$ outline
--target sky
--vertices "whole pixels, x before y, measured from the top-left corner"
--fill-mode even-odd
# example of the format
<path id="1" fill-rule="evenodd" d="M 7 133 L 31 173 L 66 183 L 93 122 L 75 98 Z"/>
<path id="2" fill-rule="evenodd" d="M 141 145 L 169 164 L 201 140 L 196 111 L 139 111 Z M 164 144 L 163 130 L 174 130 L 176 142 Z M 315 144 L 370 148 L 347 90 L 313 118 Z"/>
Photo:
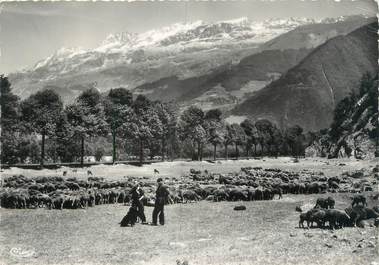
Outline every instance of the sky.
<path id="1" fill-rule="evenodd" d="M 303 17 L 314 18 L 337 17 L 343 15 L 365 14 L 374 16 L 377 12 L 377 4 L 372 0 L 317 0 L 275 0 L 199 1 L 185 1 L 124 2 L 24 2 L 0 3 L 0 46 L 1 50 L 0 63 L 0 73 L 9 73 L 27 67 L 33 66 L 36 62 L 49 56 L 62 47 L 81 47 L 87 49 L 98 47 L 108 34 L 126 31 L 138 33 L 179 22 L 193 22 L 199 20 L 206 22 L 211 22 L 227 20 L 244 17 L 254 20 L 262 20 L 272 18 Z"/>

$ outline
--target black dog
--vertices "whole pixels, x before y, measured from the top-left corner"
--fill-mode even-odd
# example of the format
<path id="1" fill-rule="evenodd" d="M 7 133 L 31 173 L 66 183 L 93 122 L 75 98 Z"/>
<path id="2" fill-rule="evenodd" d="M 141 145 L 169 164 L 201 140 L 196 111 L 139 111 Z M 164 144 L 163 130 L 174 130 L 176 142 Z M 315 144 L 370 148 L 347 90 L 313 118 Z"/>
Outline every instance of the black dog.
<path id="1" fill-rule="evenodd" d="M 120 224 L 121 227 L 125 227 L 129 225 L 130 223 L 130 226 L 134 226 L 137 220 L 138 213 L 137 208 L 132 206 L 133 207 L 130 207 L 128 212 L 121 221 Z"/>

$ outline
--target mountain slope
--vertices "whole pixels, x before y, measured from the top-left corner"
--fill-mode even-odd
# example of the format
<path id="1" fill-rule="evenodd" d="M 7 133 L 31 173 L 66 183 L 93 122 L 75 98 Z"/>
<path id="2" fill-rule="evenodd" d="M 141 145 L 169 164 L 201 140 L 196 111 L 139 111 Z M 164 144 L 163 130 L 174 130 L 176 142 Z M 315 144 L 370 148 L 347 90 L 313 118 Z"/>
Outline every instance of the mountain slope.
<path id="1" fill-rule="evenodd" d="M 298 26 L 316 22 L 308 19 L 302 19 L 258 21 L 253 21 L 244 18 L 235 20 L 211 23 L 197 22 L 186 24 L 179 23 L 138 34 L 130 33 L 111 34 L 99 47 L 91 50 L 85 50 L 78 48 L 63 48 L 44 60 L 37 63 L 34 67 L 9 75 L 14 91 L 23 98 L 47 86 L 62 87 L 66 92 L 72 90 L 73 97 L 77 92 L 76 86 L 89 86 L 96 84 L 97 88 L 103 92 L 115 87 L 133 88 L 137 86 L 171 76 L 175 76 L 179 79 L 191 78 L 206 74 L 223 65 L 238 61 L 242 58 L 255 52 L 257 47 L 263 43 Z"/>
<path id="2" fill-rule="evenodd" d="M 316 130 L 328 127 L 331 123 L 333 110 L 339 101 L 358 86 L 359 81 L 363 74 L 367 72 L 376 73 L 378 69 L 377 58 L 378 58 L 377 37 L 378 23 L 372 23 L 356 30 L 345 36 L 339 36 L 328 41 L 317 48 L 295 67 L 290 70 L 282 77 L 263 89 L 234 109 L 233 114 L 246 115 L 256 118 L 267 118 L 273 120 L 281 126 L 289 126 L 297 124 L 308 130 Z"/>
<path id="3" fill-rule="evenodd" d="M 359 27 L 363 24 L 374 19 L 359 16 L 327 21 L 300 26 L 290 32 L 285 33 L 262 45 L 257 49 L 262 51 L 242 59 L 238 64 L 232 65 L 226 65 L 209 74 L 185 79 L 178 78 L 173 76 L 137 87 L 135 91 L 145 94 L 151 98 L 163 100 L 176 100 L 188 105 L 195 104 L 204 109 L 219 107 L 228 110 L 241 103 L 248 97 L 251 96 L 265 86 L 285 73 L 291 68 L 301 61 L 314 47 L 319 45 L 336 35 L 344 35 Z M 223 100 L 216 100 L 217 96 Z M 314 39 L 317 35 L 317 41 Z"/>
<path id="4" fill-rule="evenodd" d="M 344 157 L 353 157 L 357 159 L 368 158 L 372 158 L 379 155 L 379 150 L 377 145 L 379 136 L 378 132 L 378 78 L 377 74 L 373 79 L 371 76 L 365 75 L 362 79 L 358 93 L 345 98 L 339 102 L 334 113 L 334 118 L 330 130 L 323 130 L 314 142 L 306 150 L 306 155 L 311 156 L 326 156 L 331 158 Z"/>
<path id="5" fill-rule="evenodd" d="M 262 44 L 296 28 L 306 25 L 316 26 L 320 23 L 330 25 L 324 27 L 329 30 L 336 26 L 336 22 L 344 24 L 347 18 L 330 19 L 321 21 L 303 18 L 273 19 L 262 21 L 253 21 L 243 18 L 235 20 L 211 23 L 197 22 L 185 24 L 179 23 L 137 34 L 126 32 L 109 35 L 99 47 L 89 50 L 85 50 L 78 48 L 63 48 L 44 60 L 40 61 L 34 67 L 8 75 L 14 91 L 23 98 L 45 87 L 51 86 L 62 89 L 62 96 L 69 101 L 77 95 L 82 87 L 97 87 L 102 93 L 115 87 L 133 88 L 160 80 L 158 84 L 163 84 L 162 80 L 181 80 L 200 77 L 209 74 L 213 77 L 221 70 L 235 65 L 244 57 L 260 52 L 266 48 L 260 49 Z M 271 81 L 271 77 L 264 81 L 255 80 L 239 76 L 236 70 L 237 77 L 221 85 L 221 90 L 225 89 L 227 97 L 231 88 L 237 91 L 237 97 L 245 94 L 236 90 L 255 91 Z M 201 98 L 208 91 L 216 88 L 212 86 L 197 95 Z M 308 46 L 304 43 L 296 48 Z M 211 78 L 199 78 L 206 81 Z M 346 31 L 352 29 L 346 26 Z M 342 24 L 337 27 L 345 28 Z M 237 84 L 244 83 L 243 87 Z M 227 83 L 227 88 L 222 87 Z M 342 29 L 339 33 L 345 33 Z"/>
<path id="6" fill-rule="evenodd" d="M 260 49 L 268 50 L 270 49 L 277 50 L 306 48 L 309 49 L 314 48 L 326 42 L 326 41 L 339 35 L 345 35 L 356 29 L 365 25 L 377 21 L 376 17 L 366 18 L 366 17 L 357 15 L 357 16 L 342 17 L 331 20 L 326 19 L 321 23 L 305 25 L 298 27 L 293 30 L 283 34 L 265 43 Z"/>
<path id="7" fill-rule="evenodd" d="M 179 79 L 175 76 L 164 78 L 160 80 L 137 87 L 134 91 L 145 94 L 152 99 L 157 99 L 165 101 L 176 100 L 180 102 L 184 102 L 192 100 L 200 96 L 210 90 L 218 87 L 228 92 L 232 92 L 240 89 L 250 82 L 258 81 L 262 81 L 263 86 L 272 80 L 284 73 L 303 59 L 311 50 L 301 49 L 299 50 L 292 50 L 278 51 L 276 50 L 266 51 L 246 57 L 240 61 L 237 65 L 227 65 L 214 69 L 212 73 L 195 77 L 184 79 Z M 248 93 L 249 91 L 246 87 L 244 92 Z"/>

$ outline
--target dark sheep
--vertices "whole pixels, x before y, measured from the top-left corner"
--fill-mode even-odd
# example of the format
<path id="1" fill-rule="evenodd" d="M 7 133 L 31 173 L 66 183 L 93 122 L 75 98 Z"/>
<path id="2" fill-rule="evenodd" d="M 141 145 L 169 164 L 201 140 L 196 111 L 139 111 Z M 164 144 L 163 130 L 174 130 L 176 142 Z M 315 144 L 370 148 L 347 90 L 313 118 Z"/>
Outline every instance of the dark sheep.
<path id="1" fill-rule="evenodd" d="M 318 198 L 316 202 L 315 208 L 319 207 L 322 208 L 326 209 L 330 208 L 333 209 L 335 205 L 335 201 L 332 197 L 329 197 L 325 198 Z"/>
<path id="2" fill-rule="evenodd" d="M 355 195 L 352 199 L 352 207 L 354 207 L 354 205 L 357 205 L 361 203 L 364 207 L 366 205 L 367 207 L 367 204 L 365 196 L 361 195 Z"/>
<path id="3" fill-rule="evenodd" d="M 300 217 L 299 223 L 299 227 L 303 227 L 304 229 L 304 221 L 307 221 L 307 226 L 309 229 L 309 226 L 313 227 L 313 223 L 316 222 L 319 228 L 324 226 L 325 212 L 324 210 L 318 209 L 311 209 L 305 213 L 301 213 L 299 217 Z"/>
<path id="4" fill-rule="evenodd" d="M 43 192 L 48 193 L 55 191 L 57 189 L 55 185 L 52 183 L 47 183 L 44 185 Z"/>
<path id="5" fill-rule="evenodd" d="M 195 191 L 191 190 L 186 190 L 182 192 L 181 191 L 181 196 L 183 204 L 185 202 L 187 203 L 189 201 L 199 201 L 201 198 Z"/>
<path id="6" fill-rule="evenodd" d="M 68 181 L 64 183 L 66 184 L 65 185 L 71 190 L 79 190 L 80 188 L 80 187 L 77 183 Z"/>
<path id="7" fill-rule="evenodd" d="M 345 211 L 349 216 L 354 226 L 355 225 L 356 226 L 359 221 L 362 220 L 366 220 L 372 218 L 377 218 L 379 217 L 379 213 L 378 213 L 373 209 L 368 208 L 361 205 L 357 205 L 355 206 L 350 208 L 350 207 L 345 209 Z"/>
<path id="8" fill-rule="evenodd" d="M 244 190 L 236 188 L 234 189 L 229 190 L 228 194 L 231 201 L 247 200 L 248 198 L 248 191 L 246 190 Z"/>
<path id="9" fill-rule="evenodd" d="M 214 197 L 215 195 L 215 200 L 218 201 L 224 201 L 229 199 L 229 196 L 227 192 L 223 189 L 216 189 L 213 193 Z"/>
<path id="10" fill-rule="evenodd" d="M 316 194 L 320 193 L 320 185 L 316 182 L 312 182 L 314 183 L 310 183 L 306 185 L 306 190 L 308 194 Z"/>
<path id="11" fill-rule="evenodd" d="M 191 174 L 201 174 L 201 171 L 200 170 L 196 170 L 191 168 L 190 171 Z"/>
<path id="12" fill-rule="evenodd" d="M 272 200 L 273 198 L 273 192 L 271 188 L 265 188 L 263 191 L 263 199 L 266 200 Z"/>
<path id="13" fill-rule="evenodd" d="M 283 193 L 281 188 L 280 187 L 276 187 L 272 189 L 272 190 L 273 199 L 275 195 L 278 195 L 278 199 L 282 199 L 282 195 Z"/>
<path id="14" fill-rule="evenodd" d="M 329 183 L 328 181 L 329 188 L 335 189 L 339 189 L 339 184 L 335 181 L 330 181 Z"/>
<path id="15" fill-rule="evenodd" d="M 301 213 L 299 217 L 300 218 L 299 223 L 299 228 L 304 228 L 304 221 L 307 221 L 307 223 L 309 219 L 308 218 L 307 213 Z"/>
<path id="16" fill-rule="evenodd" d="M 259 188 L 255 190 L 254 195 L 254 200 L 263 200 L 263 190 L 260 188 Z"/>
<path id="17" fill-rule="evenodd" d="M 308 216 L 308 220 L 307 220 L 311 225 L 312 228 L 313 226 L 314 221 L 317 225 L 317 226 L 321 228 L 324 227 L 325 220 L 326 214 L 326 213 L 324 210 L 320 209 L 313 209 L 307 212 Z M 309 227 L 309 224 L 308 225 Z"/>
<path id="18" fill-rule="evenodd" d="M 61 195 L 57 195 L 53 197 L 52 198 L 52 208 L 54 209 L 58 209 L 62 210 L 65 202 L 66 200 L 65 196 L 62 193 Z"/>
<path id="19" fill-rule="evenodd" d="M 333 209 L 327 209 L 326 212 L 325 221 L 329 222 L 329 227 L 332 229 L 339 227 L 340 228 L 348 226 L 350 226 L 351 222 L 351 220 L 348 214 L 345 212 L 341 210 Z"/>

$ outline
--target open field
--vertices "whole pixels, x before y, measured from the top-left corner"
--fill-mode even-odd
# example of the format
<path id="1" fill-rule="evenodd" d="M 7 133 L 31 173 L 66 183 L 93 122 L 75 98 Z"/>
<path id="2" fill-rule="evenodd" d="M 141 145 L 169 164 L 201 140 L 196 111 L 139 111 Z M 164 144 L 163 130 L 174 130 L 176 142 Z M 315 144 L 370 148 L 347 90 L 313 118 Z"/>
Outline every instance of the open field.
<path id="1" fill-rule="evenodd" d="M 225 173 L 238 172 L 243 167 L 248 167 L 277 168 L 290 171 L 300 171 L 304 169 L 311 171 L 324 172 L 326 176 L 335 176 L 340 174 L 345 171 L 353 171 L 361 169 L 371 169 L 379 162 L 375 160 L 366 161 L 350 159 L 334 159 L 310 158 L 300 159 L 300 163 L 294 163 L 293 158 L 285 157 L 281 157 L 277 159 L 265 157 L 258 160 L 254 159 L 246 160 L 220 160 L 214 163 L 204 161 L 200 162 L 194 161 L 188 162 L 182 161 L 166 162 L 162 162 L 146 165 L 142 167 L 121 164 L 115 165 L 97 165 L 82 169 L 78 168 L 76 173 L 72 172 L 71 168 L 63 167 L 57 170 L 44 169 L 42 170 L 37 170 L 14 168 L 7 169 L 3 171 L 2 176 L 4 177 L 21 174 L 28 176 L 62 176 L 63 171 L 67 171 L 67 177 L 87 178 L 87 169 L 90 169 L 94 176 L 103 177 L 109 180 L 114 180 L 121 179 L 125 176 L 148 177 L 159 177 L 154 174 L 154 169 L 158 169 L 160 177 L 175 177 L 188 174 L 190 169 L 193 168 L 202 171 L 206 169 L 210 172 L 215 173 Z"/>
<path id="2" fill-rule="evenodd" d="M 209 203 L 204 201 L 199 203 L 170 205 L 166 207 L 167 224 L 162 227 L 145 226 L 138 224 L 134 227 L 120 228 L 118 223 L 126 212 L 128 207 L 120 205 L 109 205 L 99 206 L 85 210 L 65 210 L 60 211 L 38 210 L 11 210 L 1 209 L 1 264 L 76 264 L 80 263 L 95 264 L 176 264 L 176 260 L 186 260 L 191 264 L 371 264 L 378 256 L 378 231 L 374 228 L 347 228 L 334 231 L 317 229 L 297 229 L 299 214 L 294 211 L 295 206 L 301 204 L 313 204 L 316 196 L 293 195 L 284 196 L 283 200 L 244 202 L 248 210 L 237 212 L 232 209 L 238 202 Z M 346 207 L 348 198 L 340 195 L 336 198 L 337 208 Z M 14 253 L 16 248 L 24 250 L 24 257 L 19 257 Z M 149 220 L 151 217 L 151 208 L 145 208 Z"/>
<path id="3" fill-rule="evenodd" d="M 216 203 L 204 201 L 196 203 L 167 205 L 165 209 L 167 222 L 165 226 L 146 226 L 138 224 L 134 227 L 121 228 L 118 224 L 129 208 L 121 204 L 97 205 L 91 208 L 74 210 L 20 209 L 0 209 L 1 220 L 0 249 L 0 264 L 168 264 L 177 264 L 176 260 L 186 261 L 190 264 L 354 264 L 367 264 L 378 265 L 378 228 L 346 228 L 333 231 L 328 229 L 298 229 L 299 213 L 295 211 L 295 207 L 300 205 L 304 208 L 311 208 L 318 197 L 334 196 L 336 203 L 336 209 L 343 209 L 351 203 L 348 192 L 328 194 L 297 195 L 285 194 L 281 200 L 230 202 L 220 202 Z M 123 179 L 123 176 L 136 176 L 150 178 L 158 177 L 153 172 L 154 167 L 160 171 L 160 176 L 171 177 L 187 174 L 190 168 L 200 169 L 218 173 L 237 172 L 243 166 L 260 166 L 264 168 L 277 168 L 294 171 L 306 169 L 310 171 L 322 171 L 328 176 L 338 175 L 345 171 L 351 171 L 363 168 L 371 170 L 377 161 L 302 159 L 300 163 L 295 163 L 289 158 L 272 159 L 265 158 L 261 160 L 235 161 L 224 161 L 215 164 L 206 162 L 166 162 L 140 167 L 120 165 L 112 166 L 96 166 L 89 168 L 95 176 L 102 176 L 108 179 Z M 22 174 L 26 176 L 62 175 L 63 168 L 57 170 L 22 170 L 13 168 L 3 172 L 3 176 Z M 76 174 L 68 169 L 68 177 L 73 176 L 87 178 L 86 170 L 79 169 Z M 246 205 L 247 211 L 234 211 L 233 207 L 240 204 Z M 146 206 L 145 211 L 148 221 L 151 221 L 152 208 Z M 379 202 L 372 201 L 368 191 L 369 207 Z"/>

